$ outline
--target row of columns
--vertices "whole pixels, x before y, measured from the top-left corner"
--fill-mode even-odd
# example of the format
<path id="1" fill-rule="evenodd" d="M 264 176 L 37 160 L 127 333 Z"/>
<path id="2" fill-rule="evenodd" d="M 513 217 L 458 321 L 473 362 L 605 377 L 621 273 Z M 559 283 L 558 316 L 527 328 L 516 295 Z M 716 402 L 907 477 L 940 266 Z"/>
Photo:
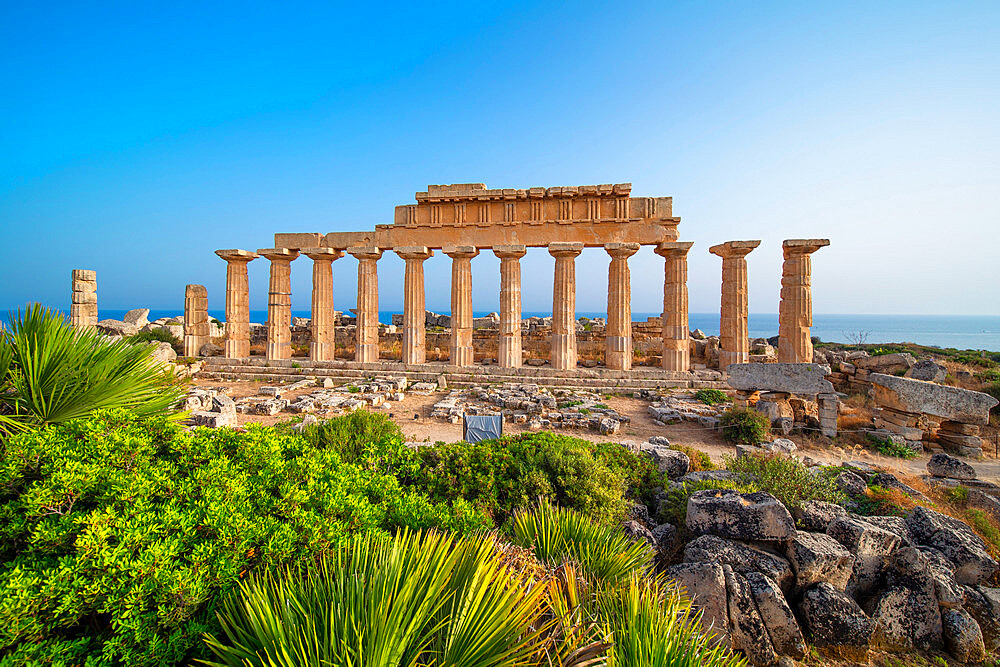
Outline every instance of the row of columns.
<path id="1" fill-rule="evenodd" d="M 249 309 L 247 263 L 261 255 L 271 261 L 268 307 L 267 359 L 290 359 L 290 262 L 297 258 L 300 251 L 273 247 L 253 253 L 245 250 L 220 250 L 216 253 L 227 262 L 226 325 L 226 357 L 249 357 Z M 830 242 L 815 239 L 785 241 L 780 316 L 779 361 L 811 361 L 813 351 L 808 331 L 812 323 L 809 254 Z M 720 328 L 720 369 L 749 360 L 747 277 L 746 257 L 761 241 L 731 241 L 711 247 L 710 252 L 722 258 L 722 294 Z M 690 370 L 687 273 L 687 258 L 692 242 L 663 242 L 654 251 L 665 259 L 662 328 L 662 368 L 673 371 Z M 575 260 L 584 248 L 582 243 L 554 242 L 547 247 L 555 261 L 550 365 L 564 371 L 577 367 Z M 611 243 L 604 246 L 611 257 L 608 280 L 608 314 L 606 334 L 606 364 L 609 369 L 628 370 L 632 365 L 631 298 L 629 258 L 639 250 L 638 243 Z M 492 251 L 500 260 L 500 321 L 498 365 L 509 368 L 522 366 L 520 259 L 527 253 L 524 245 L 495 246 Z M 425 363 L 425 296 L 423 263 L 434 251 L 422 246 L 394 248 L 405 263 L 402 362 L 409 364 Z M 453 246 L 442 249 L 452 259 L 451 326 L 451 364 L 459 366 L 473 365 L 471 260 L 480 253 L 475 246 Z M 332 262 L 344 256 L 344 251 L 331 248 L 305 248 L 300 252 L 313 260 L 312 329 L 311 360 L 322 361 L 335 359 Z M 358 259 L 356 362 L 373 362 L 379 359 L 377 261 L 383 256 L 381 247 L 350 247 L 346 252 Z"/>

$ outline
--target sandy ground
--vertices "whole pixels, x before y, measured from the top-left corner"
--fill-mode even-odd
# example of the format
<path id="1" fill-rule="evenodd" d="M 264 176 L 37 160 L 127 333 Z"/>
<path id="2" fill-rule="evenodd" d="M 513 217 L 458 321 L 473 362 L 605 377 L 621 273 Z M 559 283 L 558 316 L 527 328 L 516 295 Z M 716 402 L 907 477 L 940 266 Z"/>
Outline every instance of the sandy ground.
<path id="1" fill-rule="evenodd" d="M 664 426 L 653 421 L 647 413 L 648 401 L 610 395 L 603 401 L 610 407 L 632 419 L 617 436 L 609 437 L 587 430 L 567 430 L 558 432 L 593 441 L 622 440 L 644 441 L 655 435 L 666 436 L 671 442 L 704 451 L 716 462 L 720 462 L 724 454 L 735 454 L 735 448 L 722 440 L 718 433 L 689 422 Z M 435 442 L 440 441 L 450 442 L 462 439 L 462 425 L 429 418 L 433 405 L 447 393 L 437 392 L 429 395 L 406 394 L 404 401 L 387 403 L 383 411 L 399 425 L 407 440 Z M 925 474 L 929 453 L 912 460 L 905 460 L 884 456 L 861 446 L 841 446 L 829 439 L 819 436 L 792 435 L 790 439 L 796 442 L 801 454 L 826 464 L 836 464 L 850 460 L 864 461 L 909 475 Z M 192 385 L 203 387 L 228 386 L 233 399 L 256 395 L 263 382 L 205 380 L 197 379 Z M 1000 463 L 990 441 L 986 457 L 981 461 L 968 461 L 976 468 L 980 478 L 1000 483 Z M 274 416 L 238 415 L 239 424 L 254 422 L 271 425 L 291 418 L 287 412 Z M 314 386 L 288 393 L 283 397 L 290 398 L 316 391 Z M 505 432 L 516 433 L 528 430 L 522 425 L 504 424 Z"/>

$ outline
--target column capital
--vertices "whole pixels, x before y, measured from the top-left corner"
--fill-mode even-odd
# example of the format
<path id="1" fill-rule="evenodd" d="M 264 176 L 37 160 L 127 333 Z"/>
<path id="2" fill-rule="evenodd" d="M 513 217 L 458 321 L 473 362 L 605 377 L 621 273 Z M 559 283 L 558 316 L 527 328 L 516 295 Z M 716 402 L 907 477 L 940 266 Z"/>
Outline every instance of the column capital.
<path id="1" fill-rule="evenodd" d="M 333 261 L 344 256 L 344 251 L 338 249 L 327 247 L 316 247 L 312 248 L 303 248 L 300 252 L 305 255 L 316 261 Z"/>
<path id="2" fill-rule="evenodd" d="M 373 246 L 353 246 L 347 248 L 346 252 L 358 259 L 373 259 L 377 260 L 381 258 L 383 251 L 381 248 Z"/>
<path id="3" fill-rule="evenodd" d="M 442 252 L 453 259 L 466 258 L 470 259 L 475 257 L 480 253 L 479 249 L 471 245 L 454 245 L 450 246 L 444 246 Z"/>
<path id="4" fill-rule="evenodd" d="M 257 253 L 269 260 L 274 261 L 291 261 L 295 259 L 299 256 L 299 251 L 285 248 L 269 248 L 265 249 L 258 249 Z"/>
<path id="5" fill-rule="evenodd" d="M 393 251 L 397 253 L 403 260 L 418 260 L 422 261 L 427 259 L 433 255 L 433 250 L 425 246 L 405 246 L 393 248 Z"/>
<path id="6" fill-rule="evenodd" d="M 746 240 L 744 241 L 729 241 L 710 247 L 709 252 L 723 258 L 723 259 L 744 257 L 760 245 L 761 240 Z"/>
<path id="7" fill-rule="evenodd" d="M 547 247 L 548 251 L 553 257 L 574 258 L 580 255 L 584 247 L 583 243 L 575 242 L 552 242 Z"/>
<path id="8" fill-rule="evenodd" d="M 258 258 L 259 254 L 250 251 L 239 249 L 221 249 L 215 251 L 215 254 L 227 262 L 239 261 L 248 262 Z"/>
<path id="9" fill-rule="evenodd" d="M 823 247 L 830 245 L 830 239 L 789 239 L 783 241 L 782 246 L 784 259 L 794 255 L 805 255 L 813 253 Z"/>
<path id="10" fill-rule="evenodd" d="M 635 254 L 640 248 L 640 244 L 636 243 L 609 243 L 604 245 L 604 248 L 612 258 L 627 258 Z"/>
<path id="11" fill-rule="evenodd" d="M 690 249 L 693 245 L 693 242 L 661 242 L 654 250 L 655 253 L 665 258 L 681 258 L 686 257 Z"/>
<path id="12" fill-rule="evenodd" d="M 498 245 L 493 247 L 493 252 L 498 258 L 505 259 L 519 259 L 526 254 L 526 246 L 522 245 Z"/>

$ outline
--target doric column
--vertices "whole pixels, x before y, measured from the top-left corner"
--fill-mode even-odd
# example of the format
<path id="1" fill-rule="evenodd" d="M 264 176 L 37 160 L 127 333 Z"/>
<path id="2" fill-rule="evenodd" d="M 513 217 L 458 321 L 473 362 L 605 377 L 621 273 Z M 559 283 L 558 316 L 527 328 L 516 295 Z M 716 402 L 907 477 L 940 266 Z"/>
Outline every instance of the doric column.
<path id="1" fill-rule="evenodd" d="M 96 271 L 76 269 L 71 272 L 71 287 L 72 291 L 71 298 L 70 321 L 71 325 L 78 328 L 92 328 L 96 326 L 98 319 Z"/>
<path id="2" fill-rule="evenodd" d="M 473 333 L 472 280 L 471 259 L 479 254 L 479 250 L 472 246 L 450 246 L 443 249 L 444 253 L 452 258 L 451 313 L 451 330 L 450 363 L 456 366 L 471 366 L 474 361 Z"/>
<path id="3" fill-rule="evenodd" d="M 204 286 L 192 284 L 186 286 L 184 306 L 183 341 L 183 354 L 187 357 L 194 357 L 199 355 L 201 347 L 210 341 L 211 330 L 207 310 L 207 290 Z"/>
<path id="4" fill-rule="evenodd" d="M 731 241 L 711 247 L 710 252 L 722 258 L 722 270 L 719 369 L 725 371 L 730 363 L 745 363 L 749 361 L 747 265 L 744 257 L 761 244 L 759 240 Z"/>
<path id="5" fill-rule="evenodd" d="M 224 354 L 226 358 L 244 358 L 250 356 L 249 304 L 249 286 L 247 265 L 260 255 L 249 251 L 237 249 L 216 250 L 216 254 L 227 262 L 225 321 L 225 347 Z"/>
<path id="6" fill-rule="evenodd" d="M 498 363 L 500 367 L 514 368 L 522 366 L 521 317 L 521 282 L 520 259 L 526 254 L 526 247 L 522 245 L 501 245 L 493 247 L 493 252 L 500 260 L 500 329 L 498 347 Z"/>
<path id="7" fill-rule="evenodd" d="M 609 268 L 605 363 L 608 369 L 619 370 L 628 370 L 632 368 L 631 288 L 628 259 L 639 250 L 640 245 L 636 243 L 611 243 L 604 246 L 611 257 Z"/>
<path id="8" fill-rule="evenodd" d="M 310 360 L 315 361 L 335 360 L 335 336 L 332 262 L 344 256 L 343 251 L 327 247 L 303 248 L 301 252 L 313 260 L 313 285 L 312 294 Z"/>
<path id="9" fill-rule="evenodd" d="M 425 321 L 426 317 L 423 262 L 433 255 L 433 251 L 424 246 L 407 246 L 393 249 L 405 262 L 404 287 L 404 326 L 402 340 L 402 361 L 406 364 L 423 364 L 426 360 L 425 337 Z"/>
<path id="10" fill-rule="evenodd" d="M 813 349 L 810 330 L 812 322 L 811 279 L 811 254 L 817 250 L 830 244 L 829 239 L 792 239 L 783 241 L 783 257 L 781 299 L 779 309 L 779 332 L 778 361 L 785 363 L 812 363 Z"/>
<path id="11" fill-rule="evenodd" d="M 382 257 L 382 249 L 371 246 L 369 247 L 350 247 L 346 251 L 358 260 L 358 292 L 356 308 L 356 347 L 355 358 L 357 362 L 374 362 L 379 360 L 379 306 L 377 262 Z"/>
<path id="12" fill-rule="evenodd" d="M 583 243 L 555 242 L 548 245 L 548 251 L 555 259 L 551 356 L 550 362 L 553 368 L 564 370 L 576 368 L 577 356 L 575 306 L 575 259 L 583 250 Z"/>
<path id="13" fill-rule="evenodd" d="M 271 360 L 291 359 L 291 319 L 290 262 L 298 257 L 298 251 L 284 248 L 258 249 L 257 253 L 271 261 L 270 271 L 267 332 L 266 359 Z"/>
<path id="14" fill-rule="evenodd" d="M 693 242 L 662 242 L 654 251 L 665 259 L 663 310 L 661 319 L 662 327 L 662 366 L 665 371 L 690 371 L 690 336 L 688 310 L 687 265 L 687 255 Z"/>

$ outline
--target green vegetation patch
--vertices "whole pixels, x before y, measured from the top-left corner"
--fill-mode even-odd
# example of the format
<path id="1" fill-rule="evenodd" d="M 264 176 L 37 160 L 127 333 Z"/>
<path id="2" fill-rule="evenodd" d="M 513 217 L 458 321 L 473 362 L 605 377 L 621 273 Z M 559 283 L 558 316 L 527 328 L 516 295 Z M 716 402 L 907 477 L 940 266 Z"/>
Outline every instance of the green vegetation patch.
<path id="1" fill-rule="evenodd" d="M 770 424 L 768 418 L 763 414 L 752 408 L 744 407 L 731 407 L 724 412 L 720 419 L 720 428 L 722 437 L 727 441 L 736 444 L 756 445 L 765 440 L 770 435 Z"/>
<path id="2" fill-rule="evenodd" d="M 717 389 L 708 388 L 698 390 L 694 395 L 695 399 L 707 405 L 712 405 L 726 403 L 730 402 L 730 398 L 724 391 Z"/>
<path id="3" fill-rule="evenodd" d="M 817 474 L 810 471 L 802 462 L 795 458 L 779 456 L 750 455 L 738 458 L 728 456 L 724 458 L 726 468 L 743 476 L 745 481 L 774 496 L 790 509 L 798 507 L 805 501 L 816 500 L 842 504 L 847 501 L 847 497 L 838 490 L 834 481 L 836 472 L 832 470 L 826 470 Z"/>
<path id="4" fill-rule="evenodd" d="M 890 438 L 884 438 L 871 433 L 867 433 L 866 438 L 871 445 L 873 449 L 884 455 L 908 460 L 916 458 L 919 455 L 914 450 L 902 444 L 897 443 Z"/>

